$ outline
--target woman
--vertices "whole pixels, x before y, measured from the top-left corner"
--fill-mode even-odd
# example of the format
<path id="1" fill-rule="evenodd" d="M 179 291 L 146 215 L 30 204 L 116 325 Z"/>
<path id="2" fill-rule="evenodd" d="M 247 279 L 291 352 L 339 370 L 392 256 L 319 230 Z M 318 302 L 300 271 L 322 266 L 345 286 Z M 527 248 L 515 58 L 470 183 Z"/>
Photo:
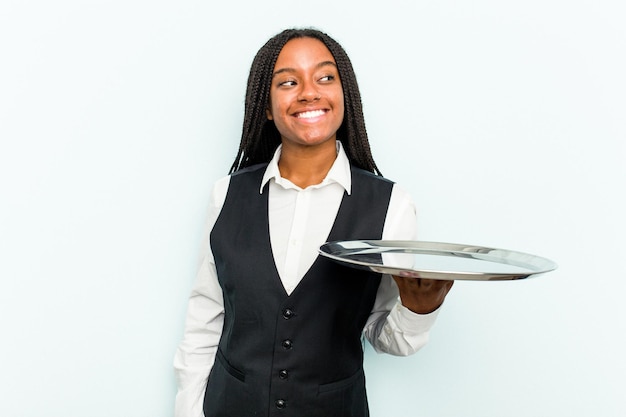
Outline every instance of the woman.
<path id="1" fill-rule="evenodd" d="M 355 75 L 347 55 L 338 43 L 320 31 L 288 29 L 272 38 L 258 51 L 251 68 L 246 96 L 244 125 L 240 147 L 229 176 L 217 181 L 213 191 L 204 257 L 189 303 L 185 334 L 174 359 L 179 387 L 176 403 L 177 417 L 256 416 L 368 416 L 361 339 L 363 333 L 377 351 L 398 355 L 412 354 L 427 342 L 428 332 L 453 281 L 434 281 L 385 276 L 342 266 L 317 256 L 317 248 L 326 241 L 356 239 L 415 239 L 415 208 L 406 192 L 381 176 L 370 153 Z"/>

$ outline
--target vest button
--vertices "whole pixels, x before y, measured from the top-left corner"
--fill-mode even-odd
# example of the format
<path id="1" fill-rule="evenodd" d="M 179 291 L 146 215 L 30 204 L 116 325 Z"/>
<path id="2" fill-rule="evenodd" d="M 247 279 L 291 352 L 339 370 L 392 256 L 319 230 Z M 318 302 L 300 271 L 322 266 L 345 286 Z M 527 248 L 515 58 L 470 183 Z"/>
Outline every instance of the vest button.
<path id="1" fill-rule="evenodd" d="M 290 308 L 285 308 L 282 313 L 283 318 L 287 320 L 293 317 L 294 315 L 294 314 L 293 310 L 289 309 Z"/>
<path id="2" fill-rule="evenodd" d="M 288 378 L 289 374 L 287 370 L 280 370 L 279 373 L 279 378 L 284 380 Z"/>
<path id="3" fill-rule="evenodd" d="M 282 342 L 282 346 L 283 348 L 288 350 L 292 348 L 292 341 L 288 339 L 287 339 Z"/>
<path id="4" fill-rule="evenodd" d="M 282 409 L 286 408 L 287 405 L 285 400 L 281 399 L 279 399 L 275 401 L 275 405 L 278 409 Z"/>

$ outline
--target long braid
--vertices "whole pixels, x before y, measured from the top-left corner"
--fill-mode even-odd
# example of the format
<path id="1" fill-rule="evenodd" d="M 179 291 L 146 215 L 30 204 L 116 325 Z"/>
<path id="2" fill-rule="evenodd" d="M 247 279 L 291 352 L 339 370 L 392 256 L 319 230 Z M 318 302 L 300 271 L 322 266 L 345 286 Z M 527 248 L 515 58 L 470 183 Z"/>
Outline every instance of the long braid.
<path id="1" fill-rule="evenodd" d="M 342 51 L 335 51 L 331 48 L 331 52 L 336 58 L 344 90 L 345 104 L 345 113 L 344 122 L 338 133 L 338 137 L 343 143 L 349 158 L 354 165 L 372 172 L 380 174 L 372 156 L 365 124 L 359 88 L 352 66 L 346 53 Z"/>
<path id="2" fill-rule="evenodd" d="M 337 138 L 342 142 L 348 158 L 353 165 L 376 174 L 381 175 L 372 157 L 363 115 L 360 93 L 352 65 L 344 49 L 333 39 L 324 33 L 313 29 L 287 29 L 270 39 L 257 53 L 251 66 L 246 92 L 244 117 L 241 140 L 237 155 L 230 169 L 230 173 L 254 164 L 270 161 L 274 152 L 281 142 L 280 135 L 273 122 L 267 119 L 267 114 L 273 70 L 279 54 L 285 44 L 291 39 L 306 37 L 314 38 L 323 42 L 335 58 L 344 94 L 344 120 L 337 133 Z"/>

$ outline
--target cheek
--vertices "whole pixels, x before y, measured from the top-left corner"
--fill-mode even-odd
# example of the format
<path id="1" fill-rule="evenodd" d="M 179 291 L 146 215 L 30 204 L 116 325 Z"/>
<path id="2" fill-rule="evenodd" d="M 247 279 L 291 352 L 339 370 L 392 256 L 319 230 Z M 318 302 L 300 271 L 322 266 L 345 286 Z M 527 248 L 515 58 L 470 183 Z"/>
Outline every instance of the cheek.
<path id="1" fill-rule="evenodd" d="M 266 115 L 269 120 L 273 120 L 275 122 L 284 117 L 286 110 L 284 101 L 285 101 L 284 97 L 278 96 L 271 94 L 267 109 L 266 110 Z"/>
<path id="2" fill-rule="evenodd" d="M 266 111 L 267 117 L 268 115 L 268 120 L 272 121 L 275 127 L 282 136 L 289 130 L 289 126 L 282 109 L 279 106 L 273 105 Z"/>

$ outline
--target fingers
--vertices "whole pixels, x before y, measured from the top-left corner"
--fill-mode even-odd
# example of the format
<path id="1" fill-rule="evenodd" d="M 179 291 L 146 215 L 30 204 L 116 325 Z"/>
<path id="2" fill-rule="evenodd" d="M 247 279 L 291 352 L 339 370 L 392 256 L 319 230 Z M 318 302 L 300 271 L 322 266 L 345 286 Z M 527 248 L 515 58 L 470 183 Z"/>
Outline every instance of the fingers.
<path id="1" fill-rule="evenodd" d="M 440 280 L 422 279 L 418 280 L 422 281 L 420 285 L 426 287 L 424 288 L 429 288 L 439 290 L 445 290 L 446 293 L 450 290 L 454 283 L 454 280 Z"/>
<path id="2" fill-rule="evenodd" d="M 446 296 L 454 284 L 454 280 L 439 280 L 416 278 L 412 278 L 392 276 L 397 284 L 402 304 L 406 307 L 415 312 L 421 314 L 432 312 L 438 308 L 443 302 Z"/>
<path id="3" fill-rule="evenodd" d="M 437 289 L 446 289 L 446 293 L 451 289 L 454 283 L 454 280 L 439 280 L 420 278 L 394 276 L 393 277 L 396 282 L 398 286 L 416 287 L 427 290 L 430 289 L 436 290 Z"/>

